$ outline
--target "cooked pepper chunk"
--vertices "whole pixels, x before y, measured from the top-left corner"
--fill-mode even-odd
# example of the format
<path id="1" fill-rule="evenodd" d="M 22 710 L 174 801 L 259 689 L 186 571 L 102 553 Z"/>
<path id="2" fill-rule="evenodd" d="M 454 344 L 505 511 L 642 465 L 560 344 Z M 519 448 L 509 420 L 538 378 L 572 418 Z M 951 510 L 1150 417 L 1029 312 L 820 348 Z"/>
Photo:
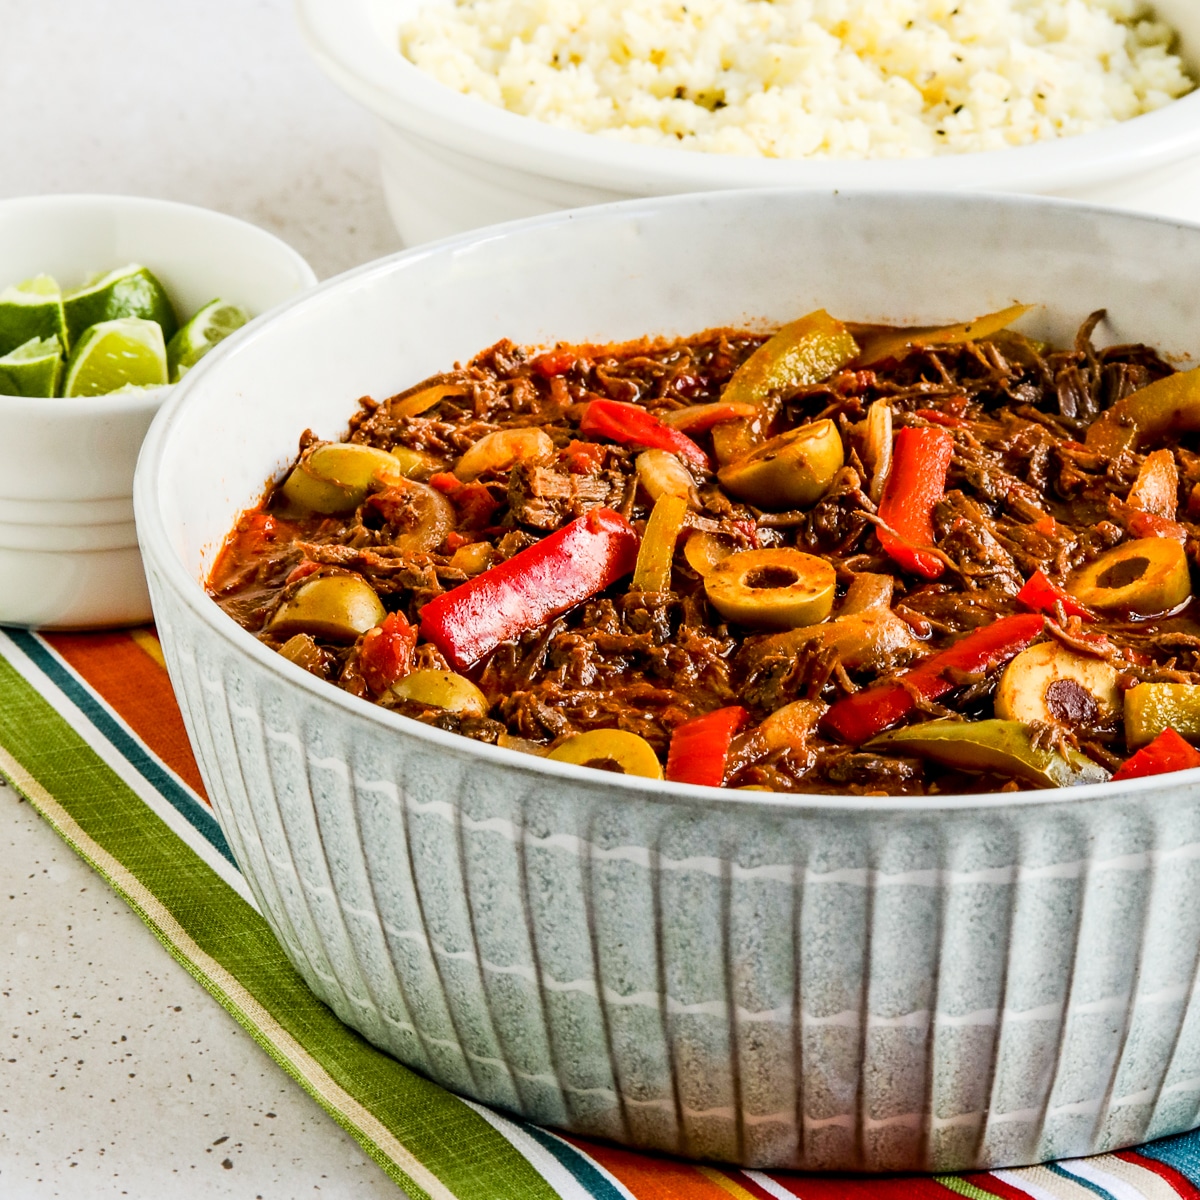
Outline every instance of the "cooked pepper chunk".
<path id="1" fill-rule="evenodd" d="M 632 581 L 632 589 L 636 591 L 657 592 L 667 591 L 670 586 L 672 561 L 676 545 L 688 508 L 688 501 L 677 496 L 663 495 L 655 502 L 640 545 Z"/>
<path id="2" fill-rule="evenodd" d="M 1200 431 L 1200 367 L 1165 377 L 1117 401 L 1089 426 L 1086 435 L 1086 445 L 1096 452 L 1115 457 L 1127 449 L 1146 444 L 1171 433 Z"/>
<path id="3" fill-rule="evenodd" d="M 1043 788 L 1074 786 L 1107 781 L 1111 776 L 1106 769 L 1069 746 L 1059 750 L 1035 744 L 1027 724 L 1008 720 L 959 721 L 952 719 L 943 719 L 907 727 L 884 734 L 868 744 L 868 748 L 901 753 L 917 754 L 954 768 L 972 772 L 988 772 L 1012 776 Z"/>
<path id="4" fill-rule="evenodd" d="M 899 681 L 887 681 L 838 700 L 823 718 L 822 727 L 844 741 L 856 744 L 866 741 L 901 721 L 915 710 L 918 697 L 933 701 L 959 684 L 956 676 L 990 670 L 1006 662 L 1028 646 L 1043 632 L 1044 618 L 1039 614 L 1023 614 L 1004 618 L 971 632 L 949 647 L 904 674 Z"/>
<path id="5" fill-rule="evenodd" d="M 822 382 L 855 358 L 860 349 L 846 326 L 823 310 L 817 310 L 782 327 L 738 368 L 722 392 L 721 403 L 759 405 L 773 393 L 790 393 L 801 387 Z"/>
<path id="6" fill-rule="evenodd" d="M 502 643 L 534 629 L 599 592 L 635 568 L 639 537 L 627 520 L 611 509 L 596 508 L 507 560 L 428 602 L 420 613 L 420 631 L 460 670 L 468 669 Z"/>
<path id="7" fill-rule="evenodd" d="M 890 359 L 903 357 L 912 347 L 920 345 L 951 345 L 986 338 L 1005 329 L 1031 309 L 1030 305 L 1019 304 L 976 318 L 970 322 L 940 326 L 924 326 L 881 331 L 874 335 L 863 339 L 864 345 L 859 361 L 863 365 L 877 364 Z"/>
<path id="8" fill-rule="evenodd" d="M 728 706 L 689 720 L 676 727 L 673 732 L 667 760 L 666 777 L 670 781 L 720 787 L 724 780 L 732 737 L 749 721 L 749 713 L 742 706 Z"/>
<path id="9" fill-rule="evenodd" d="M 1200 685 L 1165 683 L 1140 683 L 1124 694 L 1125 737 L 1129 747 L 1140 747 L 1150 742 L 1168 728 L 1172 728 L 1185 737 L 1200 737 Z"/>
<path id="10" fill-rule="evenodd" d="M 939 577 L 945 569 L 942 560 L 929 552 L 934 540 L 933 513 L 936 503 L 943 495 L 954 444 L 951 434 L 936 428 L 903 428 L 895 436 L 891 472 L 884 486 L 878 515 L 885 524 L 878 528 L 878 537 L 886 553 L 904 569 L 930 579 Z"/>
<path id="11" fill-rule="evenodd" d="M 1168 727 L 1151 742 L 1131 756 L 1112 776 L 1113 782 L 1161 774 L 1192 768 L 1200 767 L 1200 752 L 1189 743 L 1172 728 Z"/>
<path id="12" fill-rule="evenodd" d="M 1057 604 L 1062 604 L 1064 612 L 1069 616 L 1077 616 L 1086 621 L 1095 621 L 1095 615 L 1092 611 L 1073 597 L 1062 587 L 1054 583 L 1039 569 L 1034 573 L 1017 594 L 1017 601 L 1031 610 L 1055 614 Z"/>
<path id="13" fill-rule="evenodd" d="M 670 451 L 699 467 L 707 469 L 709 464 L 707 455 L 701 447 L 685 434 L 665 424 L 652 414 L 634 404 L 604 399 L 589 402 L 578 426 L 583 433 L 601 436 L 623 444 Z"/>

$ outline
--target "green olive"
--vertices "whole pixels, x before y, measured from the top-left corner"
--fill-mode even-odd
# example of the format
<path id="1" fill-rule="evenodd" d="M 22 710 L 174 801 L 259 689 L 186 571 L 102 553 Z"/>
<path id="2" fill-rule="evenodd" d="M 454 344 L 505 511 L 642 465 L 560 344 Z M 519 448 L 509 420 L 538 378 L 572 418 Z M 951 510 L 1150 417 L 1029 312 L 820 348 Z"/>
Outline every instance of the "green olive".
<path id="1" fill-rule="evenodd" d="M 453 569 L 462 571 L 470 577 L 482 572 L 492 565 L 495 555 L 494 549 L 488 542 L 480 541 L 461 546 L 454 552 L 448 564 Z"/>
<path id="2" fill-rule="evenodd" d="M 370 499 L 370 507 L 376 508 L 393 529 L 390 544 L 407 553 L 416 554 L 429 552 L 442 543 L 454 527 L 456 516 L 452 504 L 442 493 L 427 485 L 413 480 L 402 479 L 396 481 Z"/>
<path id="3" fill-rule="evenodd" d="M 411 672 L 390 688 L 395 697 L 470 717 L 484 717 L 488 709 L 488 701 L 478 687 L 465 677 L 449 671 L 426 669 Z"/>
<path id="4" fill-rule="evenodd" d="M 775 629 L 787 629 L 818 624 L 829 616 L 832 609 L 836 586 L 836 570 L 825 560 L 788 547 L 742 551 L 721 560 L 703 580 L 708 600 L 728 620 L 755 627 Z"/>
<path id="5" fill-rule="evenodd" d="M 1106 661 L 1077 654 L 1056 641 L 1036 644 L 1018 654 L 1008 665 L 1000 679 L 994 701 L 996 718 L 1031 723 L 1036 722 L 1073 727 L 1087 727 L 1112 718 L 1121 708 L 1121 695 L 1118 689 L 1118 670 Z"/>
<path id="6" fill-rule="evenodd" d="M 359 575 L 346 574 L 318 576 L 305 581 L 277 612 L 267 628 L 273 636 L 290 638 L 299 632 L 333 641 L 352 642 L 384 619 L 386 612 L 375 590 Z"/>
<path id="7" fill-rule="evenodd" d="M 373 481 L 378 477 L 386 481 L 403 478 L 404 465 L 388 451 L 356 443 L 320 443 L 305 453 L 279 490 L 284 498 L 296 507 L 319 513 L 334 514 L 353 511 L 366 496 Z"/>
<path id="8" fill-rule="evenodd" d="M 1151 537 L 1128 542 L 1106 553 L 1076 574 L 1068 584 L 1070 594 L 1089 607 L 1101 610 L 1118 610 L 1149 616 L 1168 612 L 1183 602 L 1191 593 L 1190 573 L 1183 545 L 1173 539 Z"/>
<path id="9" fill-rule="evenodd" d="M 844 449 L 840 433 L 832 420 L 824 419 L 789 431 L 768 441 L 744 457 L 721 468 L 718 473 L 719 480 L 729 492 L 761 508 L 780 510 L 810 505 L 823 495 L 844 463 Z"/>
<path id="10" fill-rule="evenodd" d="M 617 773 L 657 779 L 663 779 L 662 767 L 653 749 L 646 740 L 630 732 L 617 729 L 599 729 L 571 736 L 550 751 L 548 757 L 552 760 L 599 768 Z"/>

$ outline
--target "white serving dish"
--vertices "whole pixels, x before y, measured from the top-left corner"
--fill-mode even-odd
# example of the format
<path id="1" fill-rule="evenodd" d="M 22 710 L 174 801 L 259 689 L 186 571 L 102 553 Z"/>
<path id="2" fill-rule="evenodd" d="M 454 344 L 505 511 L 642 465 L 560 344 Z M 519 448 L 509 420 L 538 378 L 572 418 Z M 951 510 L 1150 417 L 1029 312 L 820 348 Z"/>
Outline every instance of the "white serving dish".
<path id="1" fill-rule="evenodd" d="M 138 555 L 132 503 L 132 474 L 145 430 L 171 389 L 161 388 L 139 393 L 76 399 L 33 399 L 0 395 L 0 624 L 78 628 L 130 624 L 150 619 L 150 605 Z M 224 214 L 161 200 L 119 196 L 83 195 L 27 197 L 0 201 L 0 287 L 40 273 L 53 274 L 64 288 L 78 286 L 87 274 L 138 262 L 150 268 L 165 285 L 181 320 L 218 295 L 240 304 L 256 316 L 317 282 L 310 266 L 292 249 L 271 234 Z"/>
<path id="2" fill-rule="evenodd" d="M 996 152 L 893 161 L 767 160 L 634 145 L 549 126 L 453 91 L 419 70 L 400 54 L 398 29 L 417 9 L 436 0 L 295 0 L 301 30 L 319 65 L 340 87 L 376 116 L 383 181 L 390 212 L 405 244 L 413 245 L 491 223 L 636 196 L 767 186 L 818 188 L 954 189 L 1052 194 L 1188 219 L 1200 219 L 1200 91 L 1158 111 L 1091 134 Z M 1191 0 L 1156 0 L 1155 9 L 1180 32 L 1186 61 L 1200 73 L 1200 7 Z"/>
<path id="3" fill-rule="evenodd" d="M 609 775 L 491 747 L 410 721 L 325 684 L 264 647 L 208 599 L 202 582 L 237 515 L 291 459 L 301 429 L 340 436 L 360 395 L 388 396 L 506 336 L 523 343 L 600 342 L 793 317 L 820 305 L 845 318 L 937 324 L 1022 300 L 1044 303 L 1023 328 L 1069 345 L 1088 310 L 1109 306 L 1101 337 L 1149 340 L 1175 355 L 1200 349 L 1200 228 L 1034 198 L 770 191 L 650 199 L 487 230 L 361 267 L 279 310 L 183 381 L 150 430 L 134 484 L 138 526 L 167 664 L 216 814 L 265 916 L 310 988 L 374 1043 L 458 1092 L 541 1123 L 682 1155 L 797 1168 L 942 1171 L 1016 1164 L 1110 1150 L 1200 1124 L 1200 907 L 1185 899 L 1200 890 L 1200 771 L 1069 790 L 929 799 L 811 797 L 732 792 Z"/>

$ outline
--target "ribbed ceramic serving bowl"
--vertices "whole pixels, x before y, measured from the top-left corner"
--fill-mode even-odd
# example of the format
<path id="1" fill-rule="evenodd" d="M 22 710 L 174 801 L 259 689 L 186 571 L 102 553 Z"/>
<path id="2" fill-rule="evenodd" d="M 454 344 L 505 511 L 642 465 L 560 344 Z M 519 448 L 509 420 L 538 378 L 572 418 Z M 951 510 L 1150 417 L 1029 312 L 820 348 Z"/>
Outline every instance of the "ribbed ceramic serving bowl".
<path id="1" fill-rule="evenodd" d="M 376 117 L 383 180 L 390 212 L 405 243 L 411 245 L 491 223 L 624 198 L 705 190 L 773 186 L 816 188 L 959 189 L 1052 194 L 1200 220 L 1200 93 L 1194 93 L 1150 114 L 1087 135 L 994 152 L 887 161 L 785 160 L 709 154 L 633 144 L 547 125 L 453 91 L 413 65 L 399 51 L 399 28 L 421 8 L 446 0 L 295 0 L 300 27 L 317 62 L 335 83 Z M 1185 60 L 1200 73 L 1200 6 L 1193 0 L 1155 0 L 1154 11 L 1179 31 Z"/>
<path id="2" fill-rule="evenodd" d="M 0 624 L 80 628 L 129 624 L 149 620 L 150 602 L 140 562 L 132 506 L 132 478 L 142 438 L 170 389 L 166 387 L 126 394 L 73 398 L 28 398 L 0 395 Z M 316 283 L 315 274 L 299 254 L 268 232 L 221 213 L 157 199 L 106 195 L 49 195 L 0 200 L 0 288 L 39 274 L 53 274 L 64 288 L 78 287 L 90 273 L 103 273 L 135 261 L 150 268 L 163 283 L 182 320 L 215 297 L 223 297 L 257 315 Z"/>
<path id="3" fill-rule="evenodd" d="M 456 1091 L 538 1122 L 647 1148 L 759 1166 L 945 1171 L 1099 1152 L 1196 1126 L 1200 1101 L 1200 773 L 1067 790 L 928 799 L 825 797 L 726 791 L 627 778 L 521 755 L 426 727 L 330 687 L 259 644 L 207 598 L 202 583 L 227 530 L 292 456 L 303 428 L 338 437 L 361 395 L 387 396 L 507 336 L 519 342 L 600 341 L 785 320 L 821 305 L 846 318 L 935 324 L 1025 301 L 1044 304 L 1023 328 L 1067 344 L 1090 309 L 1108 306 L 1101 338 L 1149 341 L 1175 355 L 1200 347 L 1200 229 L 1053 200 L 771 191 L 673 197 L 558 215 L 443 242 L 357 269 L 284 308 L 186 378 L 153 425 L 139 465 L 134 502 L 157 621 L 176 691 L 221 825 L 268 921 L 309 986 L 367 1039 Z"/>

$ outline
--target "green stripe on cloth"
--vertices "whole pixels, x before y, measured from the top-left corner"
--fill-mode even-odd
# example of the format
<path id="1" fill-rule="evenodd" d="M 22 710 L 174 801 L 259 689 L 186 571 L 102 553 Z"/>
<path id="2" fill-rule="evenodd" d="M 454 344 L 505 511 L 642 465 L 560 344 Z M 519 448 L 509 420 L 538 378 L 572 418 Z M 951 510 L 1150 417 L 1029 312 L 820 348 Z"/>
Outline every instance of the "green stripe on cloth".
<path id="1" fill-rule="evenodd" d="M 465 1104 L 370 1046 L 310 993 L 284 955 L 266 923 L 150 810 L 16 670 L 0 657 L 0 770 L 75 850 L 115 888 L 181 964 L 211 993 L 280 1065 L 299 1082 L 396 1182 L 421 1200 L 553 1200 L 556 1192 L 508 1142 Z"/>
<path id="2" fill-rule="evenodd" d="M 986 1191 L 972 1183 L 955 1176 L 942 1175 L 935 1177 L 936 1182 L 952 1192 L 967 1197 L 971 1200 L 997 1200 L 995 1193 Z"/>

